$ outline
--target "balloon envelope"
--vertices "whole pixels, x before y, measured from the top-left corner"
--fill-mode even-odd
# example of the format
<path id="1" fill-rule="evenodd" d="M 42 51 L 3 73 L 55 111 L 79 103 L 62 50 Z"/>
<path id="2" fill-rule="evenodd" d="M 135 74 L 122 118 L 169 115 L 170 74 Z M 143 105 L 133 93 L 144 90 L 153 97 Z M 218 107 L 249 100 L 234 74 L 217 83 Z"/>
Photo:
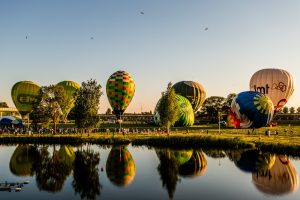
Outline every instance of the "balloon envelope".
<path id="1" fill-rule="evenodd" d="M 68 97 L 68 98 L 72 98 L 74 94 L 76 91 L 77 90 L 80 88 L 80 85 L 77 83 L 73 81 L 61 81 L 63 82 L 58 82 L 60 83 L 56 84 L 63 87 L 65 92 Z"/>
<path id="2" fill-rule="evenodd" d="M 206 96 L 206 92 L 204 86 L 199 83 L 192 81 L 182 81 L 173 85 L 173 87 L 176 93 L 181 95 L 189 100 L 191 104 L 194 111 L 194 112 L 198 110 L 202 105 L 204 101 Z"/>
<path id="3" fill-rule="evenodd" d="M 12 87 L 11 94 L 12 99 L 16 107 L 22 116 L 23 116 L 30 113 L 32 111 L 32 107 L 33 103 L 37 102 L 37 100 L 40 90 L 40 86 L 39 86 L 33 82 L 29 81 L 22 81 L 17 83 Z"/>
<path id="4" fill-rule="evenodd" d="M 251 78 L 250 83 L 250 90 L 253 91 L 259 92 L 267 95 L 272 101 L 273 102 L 275 111 L 277 111 L 281 109 L 287 102 L 293 93 L 294 89 L 294 83 L 292 75 L 290 73 L 286 71 L 281 69 L 276 69 L 271 68 L 267 69 L 263 69 L 256 72 L 255 72 Z"/>
<path id="5" fill-rule="evenodd" d="M 179 117 L 175 124 L 175 126 L 192 126 L 194 123 L 194 112 L 190 103 L 186 98 L 180 95 L 176 94 L 176 98 L 179 108 Z M 154 121 L 158 126 L 160 123 L 160 118 L 157 108 L 158 110 L 158 108 L 160 101 L 161 100 L 159 100 L 155 108 L 154 113 Z"/>
<path id="6" fill-rule="evenodd" d="M 69 99 L 72 99 L 70 103 L 71 104 L 66 111 L 65 115 L 67 116 L 71 110 L 74 106 L 75 100 L 75 98 L 73 98 L 74 93 L 80 88 L 80 85 L 77 83 L 73 81 L 62 81 L 57 84 L 58 86 L 62 86 L 64 89 L 65 93 Z"/>
<path id="7" fill-rule="evenodd" d="M 231 122 L 230 123 L 236 128 L 259 128 L 265 126 L 270 123 L 273 117 L 274 110 L 272 101 L 265 95 L 261 93 L 250 91 L 245 92 L 241 92 L 233 99 L 229 113 Z"/>
<path id="8" fill-rule="evenodd" d="M 115 114 L 118 116 L 122 115 L 130 103 L 134 95 L 135 91 L 135 85 L 134 81 L 129 73 L 125 71 L 118 71 L 114 73 L 113 73 L 109 78 L 106 85 L 106 91 L 109 102 Z"/>

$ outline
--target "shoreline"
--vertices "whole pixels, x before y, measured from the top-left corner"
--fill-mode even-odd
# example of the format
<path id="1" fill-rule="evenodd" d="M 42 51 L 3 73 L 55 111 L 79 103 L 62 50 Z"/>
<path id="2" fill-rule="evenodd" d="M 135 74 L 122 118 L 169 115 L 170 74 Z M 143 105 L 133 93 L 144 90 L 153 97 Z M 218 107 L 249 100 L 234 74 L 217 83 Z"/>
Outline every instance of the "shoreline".
<path id="1" fill-rule="evenodd" d="M 58 135 L 60 134 L 52 135 L 49 134 L 45 135 L 40 135 L 36 134 L 32 135 L 0 135 L 0 144 L 5 144 L 10 145 L 22 143 L 23 144 L 60 144 L 79 145 L 87 143 L 102 145 L 126 145 L 130 144 L 134 146 L 163 147 L 174 148 L 182 148 L 221 149 L 241 149 L 258 148 L 263 151 L 267 151 L 272 153 L 283 154 L 300 157 L 300 136 L 296 135 L 266 136 L 259 135 L 237 134 L 225 133 L 221 134 L 215 133 L 206 134 L 202 133 L 177 133 L 165 134 L 127 134 L 124 136 L 121 134 L 114 134 L 114 138 L 112 134 L 100 133 L 82 134 L 72 134 Z"/>

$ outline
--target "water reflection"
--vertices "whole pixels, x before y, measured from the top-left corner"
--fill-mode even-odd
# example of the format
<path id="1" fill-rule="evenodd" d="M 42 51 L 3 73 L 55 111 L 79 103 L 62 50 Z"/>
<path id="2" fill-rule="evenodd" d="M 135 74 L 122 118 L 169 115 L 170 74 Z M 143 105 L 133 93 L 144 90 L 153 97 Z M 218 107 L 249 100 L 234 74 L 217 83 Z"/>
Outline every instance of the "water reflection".
<path id="1" fill-rule="evenodd" d="M 200 176 L 204 174 L 206 170 L 207 166 L 206 158 L 202 151 L 184 150 L 159 149 L 158 149 L 155 149 L 160 162 L 157 168 L 159 174 L 161 179 L 163 188 L 167 190 L 169 198 L 173 199 L 177 184 L 180 180 L 179 175 L 183 177 L 191 177 Z"/>
<path id="2" fill-rule="evenodd" d="M 17 176 L 33 176 L 35 169 L 35 163 L 39 163 L 41 159 L 41 157 L 38 151 L 36 146 L 28 145 L 20 145 L 18 146 L 17 146 L 10 160 L 9 166 L 12 173 Z"/>
<path id="3" fill-rule="evenodd" d="M 263 167 L 262 170 L 257 171 L 259 172 L 252 173 L 252 181 L 256 188 L 260 191 L 266 194 L 275 195 L 281 195 L 293 192 L 298 189 L 299 185 L 299 178 L 297 173 L 291 161 L 285 156 L 276 156 L 276 159 L 274 156 L 274 159 L 273 166 L 269 165 L 267 167 Z"/>
<path id="4" fill-rule="evenodd" d="M 148 150 L 142 149 L 150 156 L 145 158 L 143 154 L 134 154 L 137 160 L 135 160 L 129 151 L 127 146 L 114 146 L 110 149 L 94 146 L 91 149 L 89 145 L 74 148 L 67 145 L 55 146 L 43 145 L 19 145 L 15 149 L 11 157 L 4 160 L 5 162 L 9 161 L 9 165 L 6 164 L 11 173 L 17 176 L 35 176 L 36 189 L 45 192 L 42 194 L 71 191 L 69 195 L 78 196 L 82 199 L 96 199 L 102 194 L 102 198 L 107 198 L 108 193 L 104 192 L 100 179 L 100 173 L 98 169 L 98 165 L 106 165 L 106 173 L 107 179 L 102 180 L 105 188 L 113 198 L 117 198 L 120 193 L 129 198 L 140 193 L 132 194 L 129 190 L 138 186 L 139 189 L 149 191 L 154 188 L 149 186 L 154 183 L 144 183 L 139 176 L 133 184 L 138 166 L 142 174 L 147 176 L 147 180 L 152 179 L 156 181 L 160 179 L 161 183 L 156 190 L 168 194 L 169 198 L 173 199 L 177 189 L 176 197 L 182 199 L 184 184 L 188 184 L 188 188 L 192 190 L 196 196 L 198 187 L 204 188 L 209 186 L 212 172 L 215 176 L 220 176 L 222 181 L 215 183 L 216 188 L 225 188 L 222 184 L 227 183 L 228 178 L 236 177 L 238 183 L 242 181 L 251 189 L 252 183 L 258 192 L 253 193 L 253 197 L 257 198 L 256 193 L 260 193 L 270 195 L 280 195 L 289 194 L 296 191 L 299 186 L 299 178 L 294 166 L 287 156 L 280 156 L 257 149 L 246 150 L 204 150 L 206 151 L 189 149 L 185 150 L 162 149 Z M 105 187 L 112 184 L 123 188 L 131 184 L 131 187 L 120 190 L 116 187 Z M 222 168 L 217 168 L 217 159 L 223 159 Z M 227 199 L 235 199 L 231 192 L 226 190 Z M 139 148 L 133 148 L 128 148 L 134 153 L 142 150 Z M 153 159 L 146 162 L 134 162 L 140 159 Z M 65 185 L 74 187 L 72 191 L 66 187 L 65 191 L 62 191 Z M 205 178 L 196 179 L 194 178 L 207 175 Z M 232 182 L 229 186 L 239 187 Z M 100 161 L 100 151 L 104 159 Z M 223 173 L 222 170 L 227 170 L 228 175 Z M 154 171 L 149 167 L 154 165 Z M 121 192 L 113 194 L 115 190 Z M 236 172 L 240 170 L 247 173 Z M 300 163 L 296 160 L 296 165 Z M 181 180 L 185 180 L 180 185 Z M 235 177 L 236 174 L 241 176 Z M 208 163 L 210 167 L 208 171 Z"/>
<path id="5" fill-rule="evenodd" d="M 230 154 L 236 166 L 241 170 L 248 173 L 252 173 L 252 182 L 259 191 L 265 194 L 272 195 L 280 195 L 287 194 L 293 192 L 297 190 L 299 186 L 299 177 L 292 163 L 287 156 L 279 155 L 275 155 L 267 152 L 263 152 L 257 149 L 251 149 L 253 150 L 231 152 Z"/>
<path id="6" fill-rule="evenodd" d="M 42 146 L 39 150 L 41 157 L 41 161 L 36 167 L 36 182 L 39 189 L 40 190 L 42 190 L 55 193 L 62 190 L 65 181 L 67 177 L 73 169 L 73 165 L 67 162 L 67 160 L 65 159 L 60 158 L 60 154 L 64 154 L 64 150 L 63 150 L 59 152 L 56 150 L 56 146 L 54 145 L 52 154 L 50 154 L 48 150 L 49 146 Z M 64 156 L 68 157 L 69 156 L 63 155 Z"/>
<path id="7" fill-rule="evenodd" d="M 75 194 L 79 194 L 82 200 L 83 199 L 94 199 L 101 194 L 102 185 L 100 184 L 98 168 L 97 167 L 100 161 L 100 154 L 95 152 L 88 148 L 86 150 L 82 150 L 82 149 L 75 152 L 74 170 L 73 179 L 72 185 L 75 191 Z"/>
<path id="8" fill-rule="evenodd" d="M 126 146 L 113 146 L 111 150 L 107 159 L 106 166 L 106 171 L 108 179 L 115 185 L 120 186 L 126 186 L 130 184 L 133 180 L 135 175 L 135 165 L 134 160 L 131 154 L 128 150 Z"/>
<path id="9" fill-rule="evenodd" d="M 205 174 L 207 169 L 207 162 L 204 153 L 201 151 L 193 151 L 193 153 L 190 159 L 185 163 L 179 167 L 179 174 L 184 177 L 190 177 L 188 178 L 199 176 L 201 176 Z"/>

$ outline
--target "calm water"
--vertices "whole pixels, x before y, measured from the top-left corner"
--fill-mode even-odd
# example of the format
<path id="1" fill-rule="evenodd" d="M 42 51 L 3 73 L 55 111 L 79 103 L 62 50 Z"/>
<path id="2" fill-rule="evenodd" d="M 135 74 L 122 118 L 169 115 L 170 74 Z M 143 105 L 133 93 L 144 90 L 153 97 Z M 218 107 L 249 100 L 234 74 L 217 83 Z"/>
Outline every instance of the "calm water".
<path id="1" fill-rule="evenodd" d="M 281 155 L 276 155 L 254 150 L 245 151 L 199 150 L 176 150 L 126 146 L 106 147 L 93 145 L 80 147 L 60 146 L 30 145 L 20 146 L 0 146 L 0 182 L 13 182 L 30 181 L 28 185 L 24 185 L 21 192 L 0 191 L 0 199 L 89 199 L 170 199 L 245 199 L 300 199 L 298 172 L 300 165 L 300 160 Z"/>

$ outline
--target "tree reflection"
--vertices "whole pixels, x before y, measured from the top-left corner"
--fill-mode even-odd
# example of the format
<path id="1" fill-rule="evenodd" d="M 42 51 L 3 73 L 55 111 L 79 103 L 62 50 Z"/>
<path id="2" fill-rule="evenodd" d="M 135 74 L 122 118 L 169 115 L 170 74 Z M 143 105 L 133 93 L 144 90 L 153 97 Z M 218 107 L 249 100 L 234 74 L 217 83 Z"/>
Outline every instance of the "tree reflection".
<path id="1" fill-rule="evenodd" d="M 40 163 L 36 165 L 36 182 L 39 189 L 54 193 L 62 190 L 65 181 L 71 170 L 69 165 L 61 160 L 60 161 L 58 152 L 54 146 L 52 155 L 51 156 L 48 150 L 48 146 L 44 146 L 39 150 L 40 152 L 41 158 L 42 158 Z"/>
<path id="2" fill-rule="evenodd" d="M 75 194 L 79 194 L 82 200 L 83 199 L 96 199 L 97 196 L 101 194 L 101 190 L 102 186 L 100 183 L 98 169 L 97 170 L 97 165 L 100 161 L 100 155 L 99 153 L 95 153 L 91 150 L 90 149 L 86 150 L 76 151 L 75 154 L 76 155 L 74 163 L 74 173 L 73 175 L 74 179 L 72 183 L 72 185 L 75 191 Z"/>
<path id="3" fill-rule="evenodd" d="M 165 150 L 157 150 L 157 154 L 160 161 L 160 163 L 157 168 L 158 172 L 159 172 L 162 183 L 162 186 L 167 189 L 168 193 L 170 199 L 173 199 L 176 188 L 177 182 L 180 181 L 179 176 L 179 163 L 174 154 L 171 150 L 167 149 L 163 149 Z"/>

